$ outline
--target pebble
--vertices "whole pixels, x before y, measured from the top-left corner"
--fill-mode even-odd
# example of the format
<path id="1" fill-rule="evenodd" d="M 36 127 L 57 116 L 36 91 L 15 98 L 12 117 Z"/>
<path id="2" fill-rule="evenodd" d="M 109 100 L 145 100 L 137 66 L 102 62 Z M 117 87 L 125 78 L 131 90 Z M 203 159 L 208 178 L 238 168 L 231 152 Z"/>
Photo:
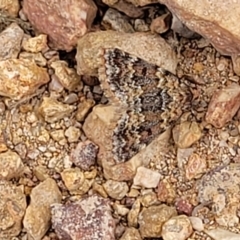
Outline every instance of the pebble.
<path id="1" fill-rule="evenodd" d="M 69 104 L 64 104 L 60 102 L 53 98 L 45 97 L 43 97 L 43 100 L 41 104 L 38 109 L 39 114 L 43 117 L 46 122 L 51 123 L 52 123 L 64 118 L 65 117 L 69 116 L 74 109 L 74 106 L 68 105 Z"/>
<path id="2" fill-rule="evenodd" d="M 208 109 L 206 115 L 206 121 L 214 126 L 214 127 L 218 128 L 222 128 L 226 123 L 230 121 L 237 112 L 240 106 L 240 86 L 234 83 L 229 86 L 225 87 L 225 88 L 214 93 L 212 98 L 209 104 Z"/>
<path id="3" fill-rule="evenodd" d="M 138 218 L 141 208 L 141 206 L 140 199 L 136 199 L 132 206 L 131 210 L 129 212 L 127 218 L 129 228 L 130 227 L 138 227 Z"/>
<path id="4" fill-rule="evenodd" d="M 24 169 L 24 165 L 19 155 L 16 153 L 10 150 L 9 151 L 2 153 L 0 153 L 0 179 L 3 180 L 10 180 L 14 178 L 19 178 L 23 173 Z"/>
<path id="5" fill-rule="evenodd" d="M 94 2 L 90 0 L 86 1 L 86 0 L 81 1 L 75 0 L 71 1 L 71 8 L 68 7 L 69 2 L 63 0 L 59 2 L 53 2 L 49 3 L 30 0 L 23 1 L 23 10 L 29 20 L 34 28 L 40 32 L 45 34 L 49 36 L 50 43 L 55 49 L 62 50 L 71 51 L 76 44 L 78 39 L 86 33 L 90 27 L 95 17 L 97 12 L 97 8 Z M 56 22 L 60 26 L 64 26 L 62 27 L 56 28 Z M 44 17 L 46 16 L 52 16 L 50 17 Z"/>
<path id="6" fill-rule="evenodd" d="M 139 186 L 141 186 L 147 188 L 153 188 L 157 187 L 158 184 L 160 179 L 161 175 L 157 172 L 141 166 L 137 170 L 137 172 L 134 178 L 134 185 Z"/>
<path id="7" fill-rule="evenodd" d="M 170 207 L 164 204 L 157 206 L 151 206 L 147 208 L 143 208 L 143 209 L 140 213 L 138 218 L 139 228 L 140 233 L 143 238 L 154 238 L 161 237 L 162 235 L 162 227 L 164 223 L 172 217 L 177 215 L 177 211 L 174 207 Z M 173 240 L 178 239 L 177 237 Z"/>
<path id="8" fill-rule="evenodd" d="M 47 48 L 48 48 L 47 43 L 47 35 L 43 34 L 41 34 L 35 37 L 29 38 L 27 39 L 25 38 L 22 43 L 22 47 L 25 51 L 33 53 L 37 53 L 42 51 Z"/>
<path id="9" fill-rule="evenodd" d="M 81 121 L 80 122 L 84 121 L 84 120 L 91 109 L 95 104 L 94 100 L 92 99 L 86 99 L 84 98 L 80 103 L 78 106 L 76 113 L 76 117 L 77 121 Z"/>
<path id="10" fill-rule="evenodd" d="M 0 200 L 0 206 L 1 218 L 0 229 L 1 227 L 0 235 L 0 239 L 6 240 L 8 239 L 12 239 L 18 235 L 21 232 L 22 228 L 22 220 L 27 206 L 26 197 L 23 190 L 22 186 L 18 186 L 18 187 L 10 182 L 2 180 L 0 180 L 0 191 L 1 195 Z"/>
<path id="11" fill-rule="evenodd" d="M 198 124 L 199 123 L 185 121 L 174 127 L 172 133 L 173 131 L 173 138 L 176 145 L 180 148 L 186 148 L 190 147 L 193 143 L 197 142 L 201 137 L 202 136 L 202 132 Z"/>
<path id="12" fill-rule="evenodd" d="M 194 230 L 199 231 L 197 232 L 202 232 L 204 229 L 204 225 L 202 219 L 198 217 L 190 216 L 189 219 Z"/>
<path id="13" fill-rule="evenodd" d="M 138 230 L 135 228 L 129 227 L 131 228 L 127 228 L 124 233 L 120 239 L 121 240 L 142 240 L 142 239 Z"/>
<path id="14" fill-rule="evenodd" d="M 73 126 L 71 126 L 65 130 L 64 135 L 66 136 L 69 143 L 77 142 L 79 139 L 81 135 L 81 133 L 80 129 Z"/>
<path id="15" fill-rule="evenodd" d="M 114 219 L 111 214 L 111 209 L 109 204 L 109 200 L 103 198 L 96 195 L 92 196 L 88 196 L 79 200 L 75 202 L 69 202 L 66 204 L 54 204 L 51 206 L 52 220 L 52 225 L 59 239 L 83 240 L 96 239 L 115 240 L 114 232 L 115 234 L 115 223 Z"/>
<path id="16" fill-rule="evenodd" d="M 70 91 L 72 91 L 76 90 L 77 87 L 79 91 L 81 91 L 83 87 L 83 83 L 82 83 L 79 75 L 77 74 L 75 69 L 73 68 L 69 68 L 67 62 L 59 60 L 57 61 L 52 62 L 50 66 L 54 69 L 55 73 L 56 76 L 63 87 Z"/>
<path id="17" fill-rule="evenodd" d="M 75 149 L 72 150 L 71 155 L 71 159 L 74 164 L 84 170 L 89 170 L 91 166 L 95 164 L 96 159 L 98 151 L 98 146 L 89 140 L 86 140 L 86 141 L 78 143 L 78 144 Z"/>
<path id="18" fill-rule="evenodd" d="M 209 236 L 215 240 L 239 240 L 240 238 L 240 234 L 237 234 L 227 230 L 219 228 L 215 228 L 217 229 L 205 230 L 205 231 Z"/>
<path id="19" fill-rule="evenodd" d="M 21 49 L 21 42 L 23 38 L 24 34 L 23 30 L 15 23 L 12 23 L 12 24 L 5 29 L 5 30 L 0 33 L 0 43 L 1 41 L 0 50 L 0 60 L 12 59 L 16 59 Z M 0 4 L 1 6 L 1 2 Z"/>
<path id="20" fill-rule="evenodd" d="M 120 200 L 126 195 L 129 190 L 128 186 L 126 182 L 120 182 L 112 180 L 107 180 L 103 185 L 104 188 L 107 193 L 110 197 L 114 199 Z"/>
<path id="21" fill-rule="evenodd" d="M 49 177 L 48 179 L 38 185 L 32 189 L 30 196 L 31 199 L 30 204 L 27 208 L 24 218 L 23 223 L 24 227 L 26 230 L 28 235 L 28 239 L 41 240 L 49 228 L 50 226 L 51 215 L 50 210 L 50 206 L 55 203 L 60 203 L 62 196 L 55 181 Z"/>
<path id="22" fill-rule="evenodd" d="M 4 61 L 0 61 L 0 90 L 1 96 L 6 96 L 12 99 L 16 100 L 20 100 L 30 95 L 35 94 L 40 86 L 47 83 L 50 80 L 47 72 L 45 68 L 38 67 L 33 61 L 21 59 L 9 59 Z"/>
<path id="23" fill-rule="evenodd" d="M 175 216 L 171 218 L 164 223 L 162 227 L 162 236 L 163 240 L 177 240 L 175 239 L 182 240 L 186 240 L 191 235 L 193 231 L 191 223 L 187 216 L 183 215 L 178 215 L 180 216 Z"/>

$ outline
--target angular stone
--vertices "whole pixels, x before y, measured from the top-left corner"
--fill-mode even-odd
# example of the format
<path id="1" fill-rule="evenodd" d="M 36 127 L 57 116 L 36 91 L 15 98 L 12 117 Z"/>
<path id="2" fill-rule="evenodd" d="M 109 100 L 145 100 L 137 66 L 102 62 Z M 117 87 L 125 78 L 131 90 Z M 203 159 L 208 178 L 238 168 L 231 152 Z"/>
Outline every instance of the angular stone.
<path id="1" fill-rule="evenodd" d="M 24 169 L 24 165 L 21 159 L 18 154 L 9 150 L 9 151 L 2 153 L 0 153 L 0 179 L 3 180 L 10 180 L 13 178 L 18 178 L 23 173 Z"/>
<path id="2" fill-rule="evenodd" d="M 28 39 L 24 39 L 22 43 L 22 47 L 25 51 L 33 53 L 37 53 L 43 51 L 43 50 L 48 48 L 47 43 L 47 35 L 41 34 L 36 37 L 33 37 Z"/>
<path id="3" fill-rule="evenodd" d="M 209 40 L 218 51 L 224 55 L 240 54 L 240 46 L 239 42 L 240 38 L 240 30 L 236 28 L 236 24 L 238 20 L 240 12 L 239 2 L 237 1 L 227 0 L 223 2 L 216 0 L 207 1 L 187 0 L 161 0 L 161 3 L 166 5 L 172 13 L 176 15 L 187 27 L 194 31 L 198 33 Z"/>
<path id="4" fill-rule="evenodd" d="M 173 138 L 176 145 L 180 148 L 187 148 L 191 146 L 192 144 L 200 139 L 202 135 L 202 132 L 197 122 L 189 122 L 185 121 L 174 127 L 172 133 L 173 131 Z"/>
<path id="5" fill-rule="evenodd" d="M 161 237 L 162 235 L 162 226 L 166 221 L 172 217 L 177 215 L 177 212 L 175 208 L 163 204 L 159 206 L 151 206 L 148 208 L 143 208 L 139 216 L 138 222 L 140 227 L 139 228 L 140 233 L 143 238 L 147 237 L 148 238 Z"/>
<path id="6" fill-rule="evenodd" d="M 209 236 L 215 240 L 239 240 L 240 238 L 240 234 L 237 234 L 227 230 L 219 228 L 215 228 L 217 229 L 205 230 L 205 233 L 209 235 Z"/>
<path id="7" fill-rule="evenodd" d="M 24 34 L 23 30 L 15 23 L 13 23 L 3 31 L 0 34 L 0 44 L 1 42 L 0 49 L 0 60 L 15 59 L 17 58 L 19 53 L 21 49 L 21 44 Z M 1 0 L 0 2 L 1 4 Z"/>
<path id="8" fill-rule="evenodd" d="M 182 240 L 186 240 L 191 235 L 193 231 L 190 220 L 189 220 L 187 216 L 183 215 L 178 215 L 180 216 L 175 216 L 171 218 L 163 224 L 162 229 L 162 236 L 163 240 L 177 240 L 175 239 Z"/>
<path id="9" fill-rule="evenodd" d="M 77 166 L 84 170 L 89 170 L 91 166 L 92 166 L 95 164 L 98 151 L 98 146 L 89 140 L 85 140 L 87 141 L 81 142 L 79 143 L 76 148 L 72 150 L 71 155 L 71 161 Z"/>
<path id="10" fill-rule="evenodd" d="M 20 9 L 20 5 L 19 0 L 12 0 L 4 1 L 6 0 L 1 0 L 0 3 L 0 9 L 7 12 L 10 16 L 15 17 L 17 17 Z"/>
<path id="11" fill-rule="evenodd" d="M 24 52 L 24 51 L 19 54 L 19 59 L 27 59 L 31 61 L 34 61 L 38 66 L 45 67 L 47 64 L 47 60 L 43 57 L 42 53 L 38 52 L 40 53 L 36 53 Z"/>
<path id="12" fill-rule="evenodd" d="M 0 239 L 7 240 L 7 239 L 11 239 L 15 237 L 19 234 L 22 229 L 22 219 L 25 213 L 25 210 L 27 206 L 25 194 L 24 196 L 23 188 L 21 186 L 17 187 L 11 183 L 6 181 L 0 181 L 0 211 L 1 215 L 0 228 L 1 229 L 0 234 Z"/>
<path id="13" fill-rule="evenodd" d="M 80 80 L 80 76 L 77 74 L 75 69 L 73 68 L 69 68 L 67 62 L 58 60 L 60 61 L 55 61 L 51 63 L 51 67 L 54 69 L 56 77 L 57 77 L 59 81 L 67 90 L 72 91 L 76 89 L 78 87 L 79 92 L 81 89 L 82 91 L 83 86 L 82 82 Z"/>
<path id="14" fill-rule="evenodd" d="M 80 136 L 81 136 L 81 132 L 80 129 L 73 126 L 70 126 L 67 130 L 66 128 L 65 134 L 64 132 L 65 136 L 69 139 L 68 140 L 69 143 L 76 142 L 78 141 Z"/>
<path id="15" fill-rule="evenodd" d="M 115 199 L 120 200 L 126 195 L 129 190 L 127 183 L 123 182 L 119 182 L 112 180 L 107 180 L 103 185 L 103 186 L 105 190 L 111 198 Z"/>
<path id="16" fill-rule="evenodd" d="M 108 30 L 110 31 L 99 31 L 92 33 L 88 33 L 78 41 L 77 53 L 76 57 L 77 63 L 77 71 L 79 75 L 87 75 L 98 76 L 98 70 L 101 65 L 101 61 L 96 61 L 96 58 L 99 54 L 99 49 L 106 48 L 118 48 L 123 51 L 127 52 L 148 62 L 154 64 L 167 70 L 173 73 L 177 72 L 176 71 L 176 67 L 178 63 L 177 58 L 175 52 L 171 48 L 165 41 L 165 40 L 157 35 L 146 33 L 124 33 Z"/>
<path id="17" fill-rule="evenodd" d="M 75 116 L 78 122 L 79 121 L 81 122 L 84 121 L 87 115 L 90 111 L 91 109 L 95 104 L 94 100 L 92 99 L 83 99 L 78 106 L 78 108 Z"/>
<path id="18" fill-rule="evenodd" d="M 120 239 L 121 240 L 142 240 L 142 239 L 137 229 L 135 228 L 127 228 L 124 233 Z"/>
<path id="19" fill-rule="evenodd" d="M 236 84 L 232 84 L 223 89 L 216 92 L 213 96 L 209 104 L 208 109 L 206 115 L 206 121 L 214 126 L 214 127 L 219 128 L 223 127 L 227 122 L 231 121 L 233 117 L 236 113 L 238 110 L 240 106 L 240 86 Z"/>
<path id="20" fill-rule="evenodd" d="M 39 114 L 43 117 L 46 122 L 52 123 L 64 118 L 65 117 L 69 116 L 74 109 L 74 106 L 69 105 L 65 104 L 62 103 L 53 98 L 45 97 L 44 96 L 43 101 L 39 107 L 38 112 L 39 110 Z"/>
<path id="21" fill-rule="evenodd" d="M 92 195 L 94 196 L 89 196 L 78 201 L 73 203 L 70 202 L 64 205 L 60 204 L 52 204 L 52 225 L 56 232 L 59 239 L 65 240 L 69 239 L 74 240 L 104 239 L 105 240 L 114 240 L 115 238 L 114 234 L 115 230 L 115 223 L 114 219 L 111 214 L 111 209 L 108 200 L 103 198 L 96 195 Z"/>
<path id="22" fill-rule="evenodd" d="M 139 167 L 137 170 L 136 174 L 134 178 L 134 185 L 135 185 L 147 188 L 153 188 L 157 187 L 158 184 L 161 176 L 158 172 L 154 171 L 144 167 Z"/>
<path id="23" fill-rule="evenodd" d="M 28 60 L 18 59 L 8 59 L 10 60 L 0 61 L 0 95 L 4 96 L 9 97 L 15 100 L 19 100 L 25 97 L 35 93 L 40 86 L 46 83 L 50 80 L 46 69 L 39 67 L 33 62 Z"/>
<path id="24" fill-rule="evenodd" d="M 128 226 L 131 227 L 138 227 L 138 219 L 141 208 L 141 206 L 140 199 L 136 199 L 136 200 L 133 204 L 131 209 L 128 214 L 127 218 L 128 222 Z"/>
<path id="25" fill-rule="evenodd" d="M 70 1 L 66 0 L 62 0 L 58 1 L 52 0 L 45 2 L 46 1 L 25 0 L 23 3 L 23 10 L 26 15 L 33 26 L 41 33 L 48 35 L 50 40 L 55 48 L 70 51 L 76 44 L 78 39 L 84 35 L 90 27 L 96 15 L 97 8 L 94 2 L 90 0 L 81 0 L 83 1 L 73 0 Z"/>
<path id="26" fill-rule="evenodd" d="M 163 180 L 159 182 L 158 186 L 157 195 L 159 201 L 164 202 L 171 203 L 175 200 L 176 196 L 176 191 L 173 186 L 167 179 L 163 179 Z"/>
<path id="27" fill-rule="evenodd" d="M 31 201 L 26 211 L 23 222 L 24 227 L 27 231 L 29 239 L 41 240 L 47 231 L 50 226 L 50 221 L 51 217 L 50 208 L 51 204 L 57 203 L 61 203 L 61 194 L 56 183 L 53 179 L 49 178 L 43 182 L 38 185 L 32 189 L 30 197 L 31 197 Z"/>
<path id="28" fill-rule="evenodd" d="M 185 170 L 186 172 L 186 177 L 189 181 L 190 180 L 194 178 L 198 178 L 202 176 L 201 175 L 205 172 L 207 168 L 207 164 L 205 159 L 201 157 L 197 154 L 191 154 L 191 155 L 188 160 Z"/>

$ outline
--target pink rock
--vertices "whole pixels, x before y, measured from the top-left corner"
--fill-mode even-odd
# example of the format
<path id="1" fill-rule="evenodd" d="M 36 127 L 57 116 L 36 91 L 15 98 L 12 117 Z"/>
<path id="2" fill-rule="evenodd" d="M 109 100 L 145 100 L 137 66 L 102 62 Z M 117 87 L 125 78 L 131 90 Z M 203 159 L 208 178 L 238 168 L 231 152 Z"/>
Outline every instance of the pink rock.
<path id="1" fill-rule="evenodd" d="M 71 153 L 71 159 L 74 164 L 84 170 L 90 170 L 90 167 L 95 164 L 96 159 L 98 151 L 98 146 L 96 145 L 92 142 L 88 140 L 84 142 L 80 142 L 77 146 Z"/>
<path id="2" fill-rule="evenodd" d="M 205 0 L 201 1 L 195 0 L 160 0 L 161 3 L 166 5 L 172 13 L 176 15 L 189 29 L 198 33 L 209 40 L 218 51 L 225 55 L 240 54 L 240 46 L 239 42 L 240 38 L 240 29 L 236 27 L 236 24 L 239 20 L 240 8 L 239 1 L 225 0 L 227 1 L 209 0 Z"/>
<path id="3" fill-rule="evenodd" d="M 193 207 L 187 200 L 183 199 L 180 199 L 176 200 L 175 204 L 176 208 L 179 213 L 183 213 L 189 215 L 191 215 L 193 208 Z"/>
<path id="4" fill-rule="evenodd" d="M 223 127 L 227 122 L 231 120 L 238 110 L 240 106 L 240 86 L 236 84 L 233 84 L 215 93 L 212 98 L 208 107 L 208 110 L 206 116 L 206 121 L 214 126 L 214 127 L 219 128 Z"/>
<path id="5" fill-rule="evenodd" d="M 69 203 L 65 205 L 60 204 L 56 204 L 52 205 L 52 225 L 60 240 L 65 240 L 69 239 L 74 240 L 84 240 L 95 239 L 114 240 L 115 224 L 114 220 L 111 214 L 111 209 L 108 203 L 108 200 L 98 196 L 94 195 L 78 201 L 79 202 Z"/>
<path id="6" fill-rule="evenodd" d="M 80 0 L 82 1 L 74 0 L 53 0 L 45 1 L 25 0 L 23 3 L 23 8 L 24 12 L 27 16 L 32 25 L 40 32 L 48 35 L 51 42 L 55 48 L 70 51 L 76 44 L 78 39 L 85 34 L 90 27 L 96 15 L 97 9 L 95 3 L 91 0 Z"/>

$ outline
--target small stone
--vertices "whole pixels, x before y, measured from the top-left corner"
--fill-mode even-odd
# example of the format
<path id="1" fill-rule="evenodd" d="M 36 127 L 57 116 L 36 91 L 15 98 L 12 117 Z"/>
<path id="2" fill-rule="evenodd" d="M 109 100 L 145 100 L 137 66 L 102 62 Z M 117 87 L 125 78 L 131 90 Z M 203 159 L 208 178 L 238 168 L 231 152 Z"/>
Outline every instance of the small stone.
<path id="1" fill-rule="evenodd" d="M 12 24 L 5 29 L 5 30 L 0 33 L 0 43 L 1 41 L 0 50 L 0 60 L 4 60 L 17 58 L 19 53 L 21 49 L 21 44 L 24 34 L 23 30 L 15 23 L 12 23 Z M 0 9 L 1 7 L 1 1 L 0 3 Z"/>
<path id="2" fill-rule="evenodd" d="M 61 84 L 58 78 L 54 73 L 52 76 L 51 74 L 51 80 L 49 84 L 49 90 L 51 91 L 55 91 L 59 93 L 61 93 L 64 89 L 63 85 Z"/>
<path id="3" fill-rule="evenodd" d="M 27 0 L 23 2 L 23 10 L 29 20 L 34 28 L 38 30 L 38 32 L 43 33 L 49 36 L 49 40 L 53 45 L 54 48 L 70 51 L 76 44 L 78 39 L 82 37 L 86 33 L 90 27 L 95 17 L 97 12 L 97 8 L 94 2 L 90 0 L 85 0 L 81 1 L 75 0 L 71 0 L 71 2 L 63 0 L 56 2 L 52 0 L 47 2 L 41 1 Z M 58 26 L 62 26 L 56 28 L 56 22 Z M 69 3 L 72 6 L 69 9 Z"/>
<path id="4" fill-rule="evenodd" d="M 7 1 L 0 1 L 0 9 L 7 12 L 10 16 L 15 17 L 17 17 L 20 9 L 20 5 L 19 0 L 11 0 Z"/>
<path id="5" fill-rule="evenodd" d="M 199 154 L 191 154 L 191 155 L 188 160 L 186 167 L 186 178 L 189 180 L 195 179 L 200 177 L 205 171 L 206 173 L 207 163 L 206 165 L 206 160 L 198 155 Z"/>
<path id="6" fill-rule="evenodd" d="M 192 204 L 189 203 L 189 201 L 181 198 L 179 199 L 177 199 L 175 203 L 176 209 L 178 212 L 178 213 L 190 215 L 192 214 L 193 208 Z"/>
<path id="7" fill-rule="evenodd" d="M 142 240 L 141 235 L 140 237 L 139 231 L 135 228 L 130 227 L 132 228 L 127 228 L 124 233 L 120 239 L 121 240 Z"/>
<path id="8" fill-rule="evenodd" d="M 24 169 L 24 165 L 21 159 L 18 154 L 9 150 L 9 151 L 2 153 L 0 153 L 0 179 L 3 180 L 10 180 L 13 178 L 18 178 L 23 173 Z"/>
<path id="9" fill-rule="evenodd" d="M 193 231 L 190 220 L 184 215 L 178 215 L 180 216 L 175 216 L 171 218 L 164 223 L 162 227 L 162 236 L 163 240 L 177 240 L 175 239 L 181 240 L 185 240 L 191 235 Z"/>
<path id="10" fill-rule="evenodd" d="M 173 133 L 173 138 L 176 145 L 180 148 L 186 148 L 190 147 L 190 146 L 201 138 L 202 134 L 201 130 L 197 122 L 188 122 L 186 121 L 181 123 L 180 124 L 175 126 L 172 131 Z"/>
<path id="11" fill-rule="evenodd" d="M 150 193 L 147 193 L 142 196 L 141 195 L 140 201 L 142 206 L 144 207 L 148 207 L 152 205 L 156 205 L 159 204 L 159 201 L 158 201 L 156 193 L 152 192 L 148 192 Z"/>
<path id="12" fill-rule="evenodd" d="M 18 236 L 22 229 L 22 220 L 25 213 L 25 210 L 27 206 L 26 199 L 25 194 L 24 196 L 23 188 L 20 186 L 16 186 L 10 182 L 1 180 L 0 183 L 0 191 L 1 195 L 0 200 L 0 210 L 1 214 L 0 229 L 1 229 L 0 234 L 0 239 L 6 240 L 11 239 L 13 239 Z"/>
<path id="13" fill-rule="evenodd" d="M 49 178 L 43 182 L 38 185 L 32 189 L 30 197 L 31 197 L 30 205 L 28 207 L 25 214 L 23 222 L 24 228 L 26 229 L 29 239 L 33 239 L 40 240 L 46 233 L 50 226 L 51 213 L 50 212 L 50 206 L 55 203 L 61 203 L 61 194 L 56 183 L 53 179 Z"/>
<path id="14" fill-rule="evenodd" d="M 114 219 L 111 214 L 111 209 L 109 205 L 109 201 L 103 198 L 96 195 L 92 195 L 94 196 L 89 196 L 78 201 L 73 203 L 70 202 L 64 205 L 60 204 L 53 204 L 51 208 L 52 216 L 52 225 L 57 235 L 60 240 L 65 240 L 69 239 L 74 240 L 104 239 L 109 240 L 114 240 L 115 238 L 114 234 L 115 230 L 115 223 Z"/>
<path id="15" fill-rule="evenodd" d="M 204 230 L 204 227 L 202 219 L 198 217 L 190 216 L 189 219 L 191 222 L 191 224 L 194 230 L 201 232 Z"/>
<path id="16" fill-rule="evenodd" d="M 230 121 L 237 112 L 240 106 L 240 86 L 234 83 L 229 86 L 215 93 L 214 94 L 209 104 L 208 109 L 206 115 L 206 121 L 211 124 L 215 127 L 218 128 L 222 128 L 226 123 Z"/>
<path id="17" fill-rule="evenodd" d="M 69 143 L 76 142 L 78 141 L 80 136 L 81 136 L 81 132 L 80 129 L 73 126 L 71 126 L 67 129 L 66 129 L 65 133 L 64 133 L 67 138 Z"/>
<path id="18" fill-rule="evenodd" d="M 137 170 L 137 172 L 134 178 L 134 185 L 141 186 L 147 188 L 153 188 L 157 187 L 158 184 L 160 179 L 161 175 L 157 172 L 141 166 Z"/>
<path id="19" fill-rule="evenodd" d="M 240 234 L 237 234 L 224 229 L 219 228 L 215 228 L 217 229 L 205 230 L 204 232 L 209 235 L 209 236 L 215 240 L 239 240 L 240 238 Z"/>
<path id="20" fill-rule="evenodd" d="M 60 145 L 64 145 L 68 142 L 67 141 L 65 137 L 64 130 L 60 129 L 59 130 L 55 130 L 50 132 L 50 135 L 54 141 L 58 142 Z"/>
<path id="21" fill-rule="evenodd" d="M 49 77 L 47 72 L 45 68 L 38 67 L 34 62 L 28 60 L 18 59 L 9 59 L 4 61 L 0 61 L 0 95 L 8 97 L 15 100 L 19 100 L 32 94 L 36 93 L 37 89 L 42 85 L 49 81 Z"/>
<path id="22" fill-rule="evenodd" d="M 170 27 L 171 17 L 170 13 L 166 13 L 166 14 L 160 16 L 156 18 L 152 21 L 150 26 L 151 32 L 161 34 L 169 30 Z"/>
<path id="23" fill-rule="evenodd" d="M 78 101 L 79 99 L 78 95 L 75 93 L 71 93 L 64 98 L 64 103 L 68 104 L 72 104 Z"/>
<path id="24" fill-rule="evenodd" d="M 42 102 L 38 110 L 40 115 L 43 117 L 46 122 L 52 123 L 64 118 L 65 117 L 69 116 L 74 109 L 74 106 L 72 106 L 65 104 L 62 103 L 53 98 L 45 97 L 44 97 Z"/>
<path id="25" fill-rule="evenodd" d="M 105 190 L 111 198 L 115 199 L 120 200 L 126 195 L 129 190 L 127 183 L 123 182 L 119 182 L 112 180 L 107 180 L 103 185 L 103 186 Z"/>
<path id="26" fill-rule="evenodd" d="M 43 181 L 47 179 L 48 177 L 49 179 L 49 174 L 47 173 L 48 171 L 46 167 L 44 166 L 36 166 L 33 170 L 34 176 L 36 176 L 38 180 Z"/>
<path id="27" fill-rule="evenodd" d="M 65 169 L 62 173 L 61 171 L 61 176 L 67 188 L 71 193 L 72 194 L 77 194 L 79 189 L 81 188 L 85 180 L 85 178 L 83 172 L 78 168 L 71 168 L 69 169 Z"/>
<path id="28" fill-rule="evenodd" d="M 139 216 L 139 221 L 138 219 L 139 225 L 139 230 L 143 238 L 150 238 L 159 237 L 159 239 L 162 235 L 162 227 L 164 223 L 172 217 L 177 215 L 176 209 L 172 207 L 170 207 L 164 204 L 163 204 L 159 206 L 151 206 L 147 208 L 143 208 Z M 178 239 L 177 237 L 173 240 Z"/>
<path id="29" fill-rule="evenodd" d="M 71 155 L 71 159 L 74 164 L 84 170 L 89 170 L 91 166 L 93 166 L 95 163 L 98 151 L 98 146 L 97 146 L 92 142 L 89 140 L 85 140 L 87 141 L 81 142 L 79 143 L 76 148 L 72 150 Z"/>
<path id="30" fill-rule="evenodd" d="M 26 59 L 32 61 L 34 61 L 38 66 L 45 67 L 47 65 L 47 61 L 40 52 L 38 53 L 37 53 L 21 52 L 19 55 L 19 59 Z"/>
<path id="31" fill-rule="evenodd" d="M 105 29 L 118 31 L 121 32 L 127 32 L 131 33 L 135 31 L 134 30 L 130 23 L 128 18 L 120 13 L 120 12 L 115 10 L 111 8 L 109 8 L 106 12 L 104 16 L 101 24 L 105 27 Z"/>
<path id="32" fill-rule="evenodd" d="M 123 205 L 119 204 L 115 202 L 113 205 L 113 208 L 118 215 L 123 216 L 127 215 L 129 211 L 130 210 Z"/>
<path id="33" fill-rule="evenodd" d="M 102 185 L 98 184 L 99 183 L 94 182 L 92 186 L 92 190 L 97 193 L 101 195 L 103 198 L 107 198 L 108 196 L 105 190 Z"/>
<path id="34" fill-rule="evenodd" d="M 84 121 L 84 120 L 89 112 L 90 112 L 90 110 L 95 104 L 94 100 L 92 99 L 84 99 L 78 106 L 77 113 L 76 111 L 76 116 L 75 116 L 77 120 L 78 121 L 82 121 L 80 122 Z"/>
<path id="35" fill-rule="evenodd" d="M 157 194 L 158 200 L 162 202 L 171 203 L 175 200 L 176 196 L 176 192 L 173 186 L 167 179 L 163 179 L 163 180 L 159 182 L 158 187 Z"/>
<path id="36" fill-rule="evenodd" d="M 137 199 L 133 204 L 131 209 L 128 214 L 127 219 L 129 228 L 130 227 L 138 227 L 138 218 L 141 208 L 140 199 Z"/>
<path id="37" fill-rule="evenodd" d="M 41 34 L 39 36 L 30 38 L 23 40 L 22 45 L 22 47 L 25 51 L 33 53 L 37 53 L 42 51 L 47 48 L 48 48 L 47 43 L 47 35 Z"/>
<path id="38" fill-rule="evenodd" d="M 77 74 L 75 69 L 73 68 L 69 68 L 67 62 L 58 60 L 60 61 L 55 61 L 51 63 L 51 67 L 54 69 L 56 77 L 57 77 L 62 86 L 68 90 L 71 91 L 75 90 L 78 86 L 78 88 L 81 92 L 83 85 L 80 79 L 80 76 Z"/>

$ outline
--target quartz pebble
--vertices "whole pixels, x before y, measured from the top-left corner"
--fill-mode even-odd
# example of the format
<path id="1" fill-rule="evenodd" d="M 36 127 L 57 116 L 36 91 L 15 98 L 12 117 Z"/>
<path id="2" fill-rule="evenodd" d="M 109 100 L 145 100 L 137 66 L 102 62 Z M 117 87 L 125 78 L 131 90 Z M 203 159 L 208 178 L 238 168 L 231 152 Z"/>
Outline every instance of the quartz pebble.
<path id="1" fill-rule="evenodd" d="M 68 239 L 75 240 L 103 239 L 108 240 L 114 240 L 115 238 L 114 234 L 115 230 L 115 222 L 111 214 L 111 209 L 109 205 L 109 201 L 103 198 L 96 195 L 92 195 L 94 196 L 89 196 L 78 201 L 73 203 L 70 202 L 64 205 L 60 204 L 53 204 L 51 208 L 52 218 L 52 225 L 57 235 L 60 240 L 64 240 Z"/>
<path id="2" fill-rule="evenodd" d="M 158 184 L 161 176 L 158 172 L 148 169 L 144 167 L 139 167 L 137 170 L 137 172 L 134 178 L 134 185 L 141 186 L 147 188 L 153 188 L 157 187 Z"/>
<path id="3" fill-rule="evenodd" d="M 191 223 L 189 219 L 184 215 L 178 215 L 180 216 L 175 216 L 171 218 L 164 223 L 162 227 L 162 238 L 165 240 L 177 240 L 175 239 L 182 240 L 186 240 L 191 235 L 193 231 Z"/>

